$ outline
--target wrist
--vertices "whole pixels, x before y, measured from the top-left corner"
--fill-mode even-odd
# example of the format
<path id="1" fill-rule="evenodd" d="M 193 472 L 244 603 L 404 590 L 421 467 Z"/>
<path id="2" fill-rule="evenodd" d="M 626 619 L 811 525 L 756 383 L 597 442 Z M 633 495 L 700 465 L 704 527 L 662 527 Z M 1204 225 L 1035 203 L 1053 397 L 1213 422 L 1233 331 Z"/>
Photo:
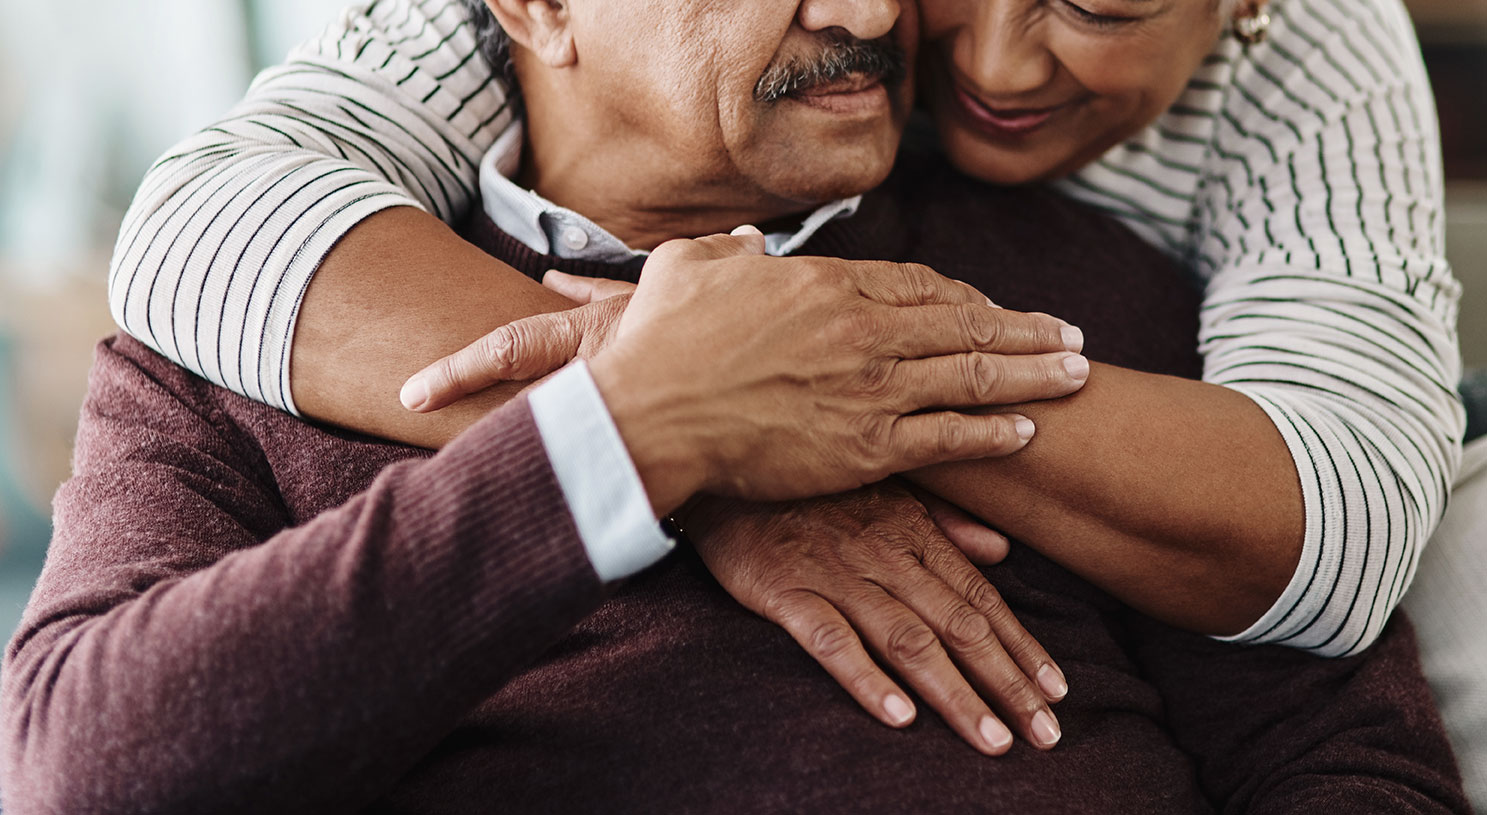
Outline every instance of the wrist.
<path id="1" fill-rule="evenodd" d="M 630 455 L 657 518 L 666 517 L 708 484 L 708 457 L 700 436 L 687 431 L 698 423 L 683 421 L 667 408 L 676 404 L 639 377 L 627 375 L 629 361 L 619 352 L 606 351 L 588 362 L 590 374 Z"/>

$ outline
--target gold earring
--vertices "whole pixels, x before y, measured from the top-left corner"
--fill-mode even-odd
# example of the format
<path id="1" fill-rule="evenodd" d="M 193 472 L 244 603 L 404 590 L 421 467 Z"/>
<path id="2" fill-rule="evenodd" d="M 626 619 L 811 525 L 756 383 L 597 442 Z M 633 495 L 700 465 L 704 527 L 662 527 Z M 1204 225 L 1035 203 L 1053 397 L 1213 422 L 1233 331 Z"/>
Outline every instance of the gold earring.
<path id="1" fill-rule="evenodd" d="M 1234 33 L 1236 38 L 1246 46 L 1256 45 L 1266 40 L 1271 23 L 1271 18 L 1263 4 L 1256 4 L 1249 7 L 1241 16 L 1237 16 L 1234 21 Z"/>

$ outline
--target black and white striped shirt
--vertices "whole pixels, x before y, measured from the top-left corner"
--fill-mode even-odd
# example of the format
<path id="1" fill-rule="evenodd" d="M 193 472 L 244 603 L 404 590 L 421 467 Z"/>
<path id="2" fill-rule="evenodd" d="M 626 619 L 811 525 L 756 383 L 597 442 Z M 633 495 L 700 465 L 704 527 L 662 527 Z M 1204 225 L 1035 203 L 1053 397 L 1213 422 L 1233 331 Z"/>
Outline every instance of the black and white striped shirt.
<path id="1" fill-rule="evenodd" d="M 1307 516 L 1304 554 L 1293 582 L 1270 612 L 1235 640 L 1285 644 L 1329 655 L 1350 654 L 1372 642 L 1409 583 L 1424 543 L 1440 518 L 1459 458 L 1464 416 L 1453 390 L 1461 372 L 1454 325 L 1460 289 L 1443 257 L 1443 189 L 1435 109 L 1407 14 L 1398 0 L 1273 0 L 1271 40 L 1246 51 L 1228 37 L 1213 51 L 1177 103 L 1147 130 L 1060 184 L 1070 194 L 1110 213 L 1187 263 L 1206 290 L 1200 338 L 1206 380 L 1241 390 L 1265 409 L 1288 444 L 1300 474 Z M 377 0 L 351 8 L 327 32 L 258 78 L 244 101 L 221 121 L 176 146 L 150 170 L 124 223 L 110 273 L 114 316 L 127 331 L 209 380 L 290 411 L 288 353 L 301 297 L 322 257 L 354 224 L 383 208 L 412 204 L 454 222 L 476 203 L 480 158 L 513 121 L 505 90 L 479 54 L 472 28 L 457 0 Z"/>

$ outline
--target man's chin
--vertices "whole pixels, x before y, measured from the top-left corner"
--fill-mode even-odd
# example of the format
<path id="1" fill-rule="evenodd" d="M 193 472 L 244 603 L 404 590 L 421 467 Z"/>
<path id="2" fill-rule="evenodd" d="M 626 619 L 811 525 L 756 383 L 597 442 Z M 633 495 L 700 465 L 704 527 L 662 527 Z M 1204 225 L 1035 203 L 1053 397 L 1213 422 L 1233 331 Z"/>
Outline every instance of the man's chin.
<path id="1" fill-rule="evenodd" d="M 796 138 L 781 142 L 761 156 L 760 173 L 755 175 L 774 195 L 788 200 L 822 203 L 863 194 L 880 185 L 892 170 L 901 141 L 901 127 L 881 124 L 868 132 L 814 131 L 809 138 Z"/>
<path id="2" fill-rule="evenodd" d="M 887 178 L 893 167 L 893 155 L 884 158 L 874 157 L 872 161 L 846 162 L 833 162 L 802 166 L 795 172 L 785 175 L 777 175 L 767 186 L 774 195 L 782 199 L 816 205 L 864 194 L 879 186 Z"/>

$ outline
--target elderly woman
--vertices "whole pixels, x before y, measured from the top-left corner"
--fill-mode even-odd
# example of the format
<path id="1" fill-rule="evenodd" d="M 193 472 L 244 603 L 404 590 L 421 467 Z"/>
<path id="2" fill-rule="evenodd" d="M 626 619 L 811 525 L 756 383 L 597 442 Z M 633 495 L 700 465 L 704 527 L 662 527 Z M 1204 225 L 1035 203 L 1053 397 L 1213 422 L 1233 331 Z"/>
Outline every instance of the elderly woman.
<path id="1" fill-rule="evenodd" d="M 978 504 L 978 513 L 1144 612 L 1241 643 L 1281 643 L 1327 655 L 1354 654 L 1376 638 L 1412 576 L 1422 546 L 1439 520 L 1459 457 L 1463 415 L 1453 388 L 1460 374 L 1454 327 L 1458 287 L 1442 255 L 1441 175 L 1432 99 L 1406 14 L 1396 0 L 921 0 L 921 93 L 949 159 L 965 173 L 999 185 L 1051 181 L 1181 259 L 1206 293 L 1199 339 L 1206 370 L 1201 385 L 1098 366 L 1089 379 L 1108 399 L 1086 423 L 1138 429 L 1140 441 L 1049 464 L 1047 482 L 1018 495 L 1041 510 L 1006 519 Z M 110 278 L 114 312 L 123 328 L 203 377 L 289 411 L 406 441 L 437 444 L 469 422 L 482 403 L 421 416 L 400 410 L 392 396 L 404 375 L 509 320 L 565 306 L 496 272 L 442 224 L 462 222 L 482 189 L 481 162 L 498 140 L 520 143 L 520 121 L 492 17 L 476 0 L 389 0 L 359 7 L 285 65 L 266 72 L 231 116 L 176 147 L 151 170 L 124 226 Z M 420 382 L 437 402 L 470 382 Z M 554 254 L 582 253 L 585 241 L 557 236 Z M 1055 677 L 1042 686 L 1051 699 L 1063 693 Z M 1014 483 L 988 481 L 987 491 L 1014 491 Z M 557 289 L 576 294 L 583 286 L 559 279 Z M 1207 482 L 1190 478 L 1197 460 Z"/>

